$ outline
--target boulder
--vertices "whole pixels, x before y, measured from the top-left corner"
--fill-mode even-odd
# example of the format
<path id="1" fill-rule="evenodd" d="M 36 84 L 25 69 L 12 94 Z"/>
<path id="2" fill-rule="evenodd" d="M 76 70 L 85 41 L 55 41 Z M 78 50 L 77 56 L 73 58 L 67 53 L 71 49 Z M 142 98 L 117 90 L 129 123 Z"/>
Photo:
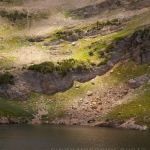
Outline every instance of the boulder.
<path id="1" fill-rule="evenodd" d="M 92 96 L 93 94 L 93 92 L 91 91 L 89 91 L 85 94 L 88 96 Z"/>
<path id="2" fill-rule="evenodd" d="M 38 37 L 28 39 L 29 42 L 41 42 L 45 40 L 45 37 L 40 36 L 36 36 Z"/>
<path id="3" fill-rule="evenodd" d="M 4 117 L 1 117 L 0 120 L 0 124 L 9 124 L 9 122 L 8 118 Z"/>
<path id="4" fill-rule="evenodd" d="M 133 88 L 137 88 L 147 83 L 149 79 L 149 78 L 148 74 L 144 74 L 144 75 L 131 79 L 127 81 L 127 83 L 129 86 L 129 87 Z"/>
<path id="5" fill-rule="evenodd" d="M 0 58 L 0 60 L 3 60 L 4 59 L 1 55 Z"/>

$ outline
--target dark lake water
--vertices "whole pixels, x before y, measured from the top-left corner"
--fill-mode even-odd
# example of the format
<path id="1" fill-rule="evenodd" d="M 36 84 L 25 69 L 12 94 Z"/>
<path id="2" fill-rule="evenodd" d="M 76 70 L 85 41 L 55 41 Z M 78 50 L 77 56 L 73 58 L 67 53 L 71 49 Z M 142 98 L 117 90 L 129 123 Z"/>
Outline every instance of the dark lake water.
<path id="1" fill-rule="evenodd" d="M 133 130 L 114 129 L 108 128 L 89 127 L 73 126 L 63 126 L 41 125 L 8 125 L 6 126 L 0 126 L 0 150 L 150 150 L 150 132 L 137 131 Z"/>

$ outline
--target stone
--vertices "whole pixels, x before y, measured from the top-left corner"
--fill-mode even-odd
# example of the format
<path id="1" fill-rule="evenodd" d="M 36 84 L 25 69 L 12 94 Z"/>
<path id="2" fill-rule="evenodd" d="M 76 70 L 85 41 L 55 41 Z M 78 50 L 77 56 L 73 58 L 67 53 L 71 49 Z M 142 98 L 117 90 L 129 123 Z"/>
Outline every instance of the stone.
<path id="1" fill-rule="evenodd" d="M 1 55 L 0 57 L 0 61 L 4 59 Z"/>
<path id="2" fill-rule="evenodd" d="M 77 44 L 74 42 L 72 42 L 71 45 L 74 46 Z"/>
<path id="3" fill-rule="evenodd" d="M 1 117 L 0 120 L 0 124 L 9 124 L 9 122 L 8 118 L 4 117 Z"/>
<path id="4" fill-rule="evenodd" d="M 78 119 L 71 119 L 71 124 L 73 125 L 77 125 L 78 123 Z"/>
<path id="5" fill-rule="evenodd" d="M 148 74 L 144 74 L 144 75 L 137 77 L 133 79 L 128 80 L 127 83 L 129 86 L 129 87 L 133 88 L 137 88 L 145 84 L 149 81 L 149 77 Z"/>
<path id="6" fill-rule="evenodd" d="M 95 122 L 95 119 L 94 118 L 90 118 L 87 122 L 87 123 L 91 123 Z"/>
<path id="7" fill-rule="evenodd" d="M 80 88 L 80 85 L 75 85 L 75 88 Z"/>
<path id="8" fill-rule="evenodd" d="M 114 71 L 115 70 L 111 70 L 110 73 L 113 73 Z"/>
<path id="9" fill-rule="evenodd" d="M 97 109 L 97 107 L 98 106 L 94 105 L 90 108 L 95 109 Z"/>
<path id="10" fill-rule="evenodd" d="M 80 101 L 83 101 L 83 98 L 80 98 Z"/>
<path id="11" fill-rule="evenodd" d="M 93 94 L 93 92 L 91 91 L 89 91 L 85 94 L 88 96 L 92 96 Z"/>
<path id="12" fill-rule="evenodd" d="M 31 38 L 27 41 L 32 42 L 41 42 L 45 40 L 45 37 L 40 36 L 42 37 L 38 36 L 34 38 Z"/>
<path id="13" fill-rule="evenodd" d="M 102 105 L 102 102 L 98 102 L 98 105 Z"/>

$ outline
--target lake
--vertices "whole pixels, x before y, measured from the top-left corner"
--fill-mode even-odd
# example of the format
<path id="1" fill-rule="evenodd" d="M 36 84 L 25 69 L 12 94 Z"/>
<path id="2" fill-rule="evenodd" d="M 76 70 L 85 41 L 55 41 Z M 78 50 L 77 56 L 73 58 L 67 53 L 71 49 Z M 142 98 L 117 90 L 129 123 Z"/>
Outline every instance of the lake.
<path id="1" fill-rule="evenodd" d="M 150 132 L 137 131 L 133 130 L 118 129 L 106 128 L 95 127 L 79 126 L 65 126 L 45 125 L 3 125 L 5 126 L 0 126 L 0 150 L 149 150 L 150 148 Z"/>

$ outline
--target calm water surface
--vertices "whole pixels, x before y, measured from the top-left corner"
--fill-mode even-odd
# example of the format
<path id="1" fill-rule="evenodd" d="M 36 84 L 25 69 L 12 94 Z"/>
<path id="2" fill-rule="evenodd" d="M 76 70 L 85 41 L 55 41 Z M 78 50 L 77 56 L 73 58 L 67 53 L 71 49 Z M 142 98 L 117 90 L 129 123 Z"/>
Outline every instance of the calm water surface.
<path id="1" fill-rule="evenodd" d="M 90 127 L 72 126 L 63 126 L 41 125 L 9 125 L 7 126 L 0 126 L 0 150 L 150 150 L 150 132 L 146 132 L 130 130 L 115 129 L 107 128 Z"/>

